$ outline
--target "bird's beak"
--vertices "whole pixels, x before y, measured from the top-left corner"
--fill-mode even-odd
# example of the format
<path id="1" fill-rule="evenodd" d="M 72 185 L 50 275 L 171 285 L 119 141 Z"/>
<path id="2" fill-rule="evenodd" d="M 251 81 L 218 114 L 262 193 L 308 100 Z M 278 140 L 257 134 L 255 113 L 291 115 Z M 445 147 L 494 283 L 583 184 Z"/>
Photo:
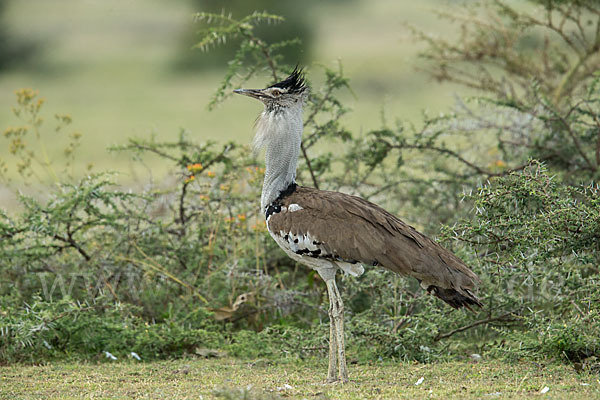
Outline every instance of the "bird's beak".
<path id="1" fill-rule="evenodd" d="M 262 97 L 262 91 L 258 89 L 236 89 L 232 92 L 239 94 L 259 99 Z"/>

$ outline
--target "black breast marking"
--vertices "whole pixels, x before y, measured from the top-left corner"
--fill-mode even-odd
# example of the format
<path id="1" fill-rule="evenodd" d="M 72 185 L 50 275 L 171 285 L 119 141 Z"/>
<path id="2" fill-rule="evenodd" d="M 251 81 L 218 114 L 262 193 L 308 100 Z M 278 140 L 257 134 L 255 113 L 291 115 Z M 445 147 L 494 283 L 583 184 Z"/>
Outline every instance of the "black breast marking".
<path id="1" fill-rule="evenodd" d="M 265 211 L 265 217 L 267 220 L 270 215 L 281 212 L 281 207 L 282 207 L 281 203 L 282 199 L 290 195 L 296 191 L 297 185 L 295 182 L 292 182 L 287 188 L 281 191 L 276 199 L 272 203 L 268 205 Z"/>
<path id="2" fill-rule="evenodd" d="M 274 202 L 267 207 L 265 216 L 267 219 L 270 215 L 281 212 L 281 208 L 280 204 L 277 204 Z"/>

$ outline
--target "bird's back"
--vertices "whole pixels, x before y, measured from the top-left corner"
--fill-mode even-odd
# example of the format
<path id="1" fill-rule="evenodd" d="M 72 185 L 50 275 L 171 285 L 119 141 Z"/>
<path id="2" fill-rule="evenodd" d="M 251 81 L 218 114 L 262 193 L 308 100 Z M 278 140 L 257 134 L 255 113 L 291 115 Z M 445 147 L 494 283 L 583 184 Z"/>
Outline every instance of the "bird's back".
<path id="1" fill-rule="evenodd" d="M 458 257 L 382 208 L 362 198 L 338 192 L 324 191 L 294 185 L 276 200 L 271 212 L 267 211 L 267 223 L 269 230 L 279 244 L 287 251 L 299 256 L 294 258 L 313 266 L 316 260 L 371 266 L 380 265 L 392 271 L 418 279 L 423 287 L 455 308 L 481 304 L 473 292 L 478 278 Z"/>

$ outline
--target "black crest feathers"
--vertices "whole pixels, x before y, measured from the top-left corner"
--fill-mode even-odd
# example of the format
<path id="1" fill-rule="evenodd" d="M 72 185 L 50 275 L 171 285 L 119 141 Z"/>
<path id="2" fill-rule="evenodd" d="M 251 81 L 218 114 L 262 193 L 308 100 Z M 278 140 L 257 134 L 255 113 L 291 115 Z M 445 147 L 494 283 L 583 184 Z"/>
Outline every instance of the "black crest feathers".
<path id="1" fill-rule="evenodd" d="M 271 87 L 275 87 L 288 90 L 288 93 L 299 93 L 305 90 L 306 88 L 303 69 L 296 66 L 290 75 L 286 79 L 271 86 Z"/>

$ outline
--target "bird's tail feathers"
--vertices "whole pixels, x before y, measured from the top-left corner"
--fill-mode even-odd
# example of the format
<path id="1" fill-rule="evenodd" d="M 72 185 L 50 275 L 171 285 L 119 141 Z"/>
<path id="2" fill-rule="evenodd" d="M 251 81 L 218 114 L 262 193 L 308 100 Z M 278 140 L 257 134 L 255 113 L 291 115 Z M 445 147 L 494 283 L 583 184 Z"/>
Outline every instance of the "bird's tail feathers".
<path id="1" fill-rule="evenodd" d="M 429 293 L 434 295 L 442 300 L 454 308 L 458 309 L 464 307 L 468 309 L 472 312 L 474 312 L 471 306 L 483 307 L 482 303 L 472 291 L 468 289 L 457 290 L 452 288 L 442 288 L 431 285 L 426 289 Z"/>

